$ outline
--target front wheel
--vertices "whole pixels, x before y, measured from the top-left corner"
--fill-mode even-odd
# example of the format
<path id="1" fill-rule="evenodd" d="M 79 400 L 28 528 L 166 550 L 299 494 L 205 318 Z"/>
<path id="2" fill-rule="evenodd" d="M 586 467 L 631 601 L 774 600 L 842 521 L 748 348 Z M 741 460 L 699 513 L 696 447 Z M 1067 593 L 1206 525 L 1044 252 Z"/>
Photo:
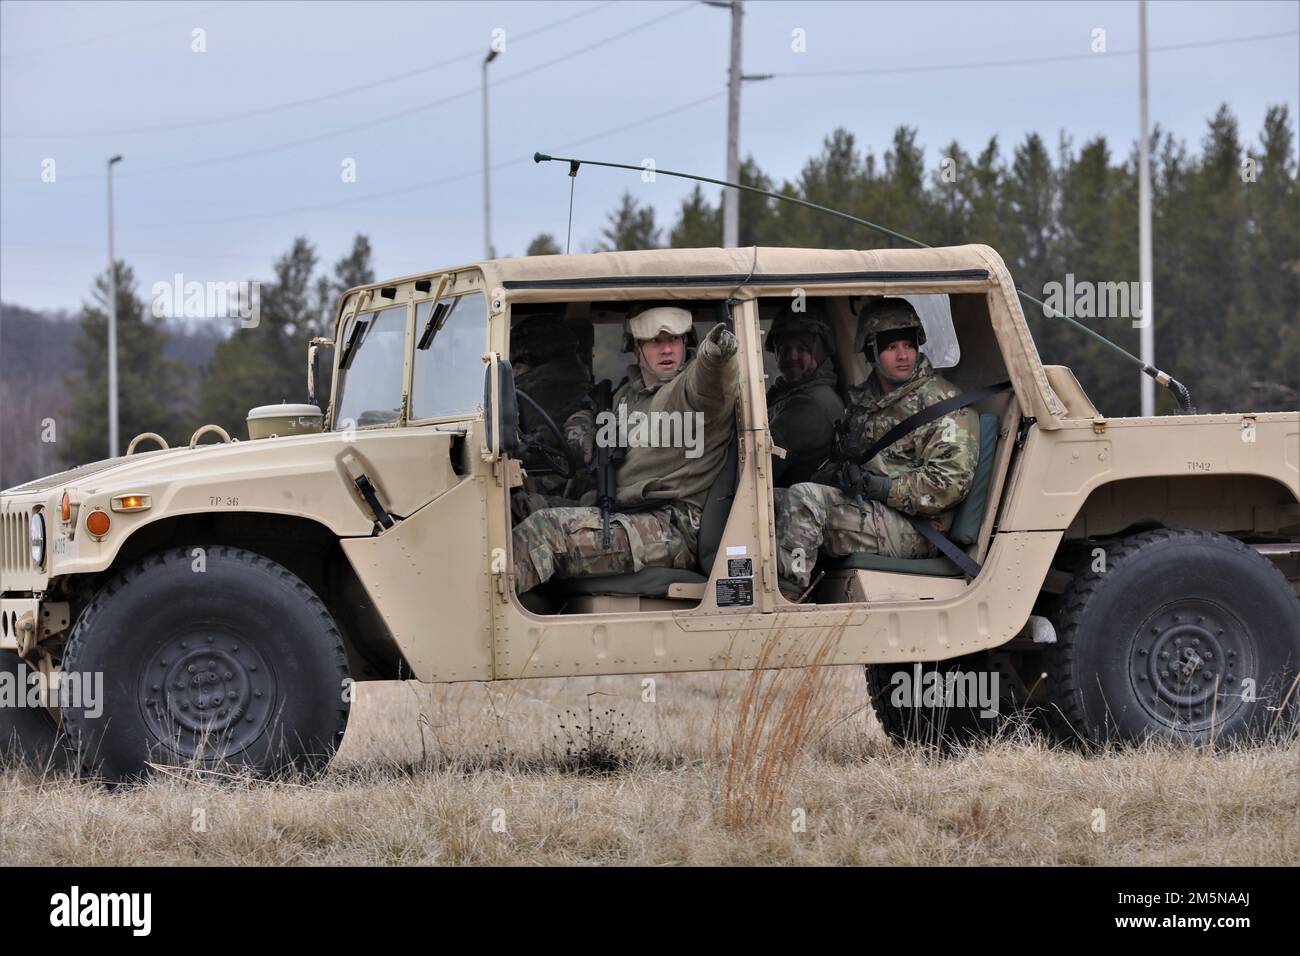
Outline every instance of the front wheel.
<path id="1" fill-rule="evenodd" d="M 1056 624 L 1058 640 L 1046 653 L 1047 686 L 1052 715 L 1060 735 L 1090 743 L 1135 742 L 1154 736 L 1194 744 L 1256 739 L 1273 732 L 1293 730 L 1300 703 L 1295 681 L 1300 670 L 1300 599 L 1274 564 L 1236 539 L 1204 531 L 1159 529 L 1121 539 L 1104 549 L 1104 559 L 1074 578 L 1063 596 Z"/>
<path id="2" fill-rule="evenodd" d="M 200 767 L 229 766 L 261 777 L 292 771 L 315 773 L 323 769 L 343 739 L 351 702 L 346 654 L 335 622 L 318 597 L 291 571 L 260 555 L 233 547 L 215 546 L 160 552 L 121 572 L 102 588 L 80 616 L 65 650 L 60 691 L 63 722 L 82 771 L 118 781 L 147 774 L 149 763 Z"/>

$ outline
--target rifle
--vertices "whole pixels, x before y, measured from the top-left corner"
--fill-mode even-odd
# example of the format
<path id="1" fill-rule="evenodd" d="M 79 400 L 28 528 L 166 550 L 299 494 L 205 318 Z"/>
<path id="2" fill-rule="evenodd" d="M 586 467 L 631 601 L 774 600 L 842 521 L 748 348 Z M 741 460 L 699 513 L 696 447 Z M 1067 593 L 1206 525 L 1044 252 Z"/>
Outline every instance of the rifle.
<path id="1" fill-rule="evenodd" d="M 616 441 L 607 444 L 594 440 L 591 469 L 595 485 L 598 505 L 602 513 L 602 545 L 605 550 L 610 549 L 610 514 L 616 505 L 617 487 L 617 469 L 624 459 L 626 450 Z M 592 390 L 588 401 L 593 413 L 597 440 L 600 436 L 599 419 L 601 412 L 612 412 L 613 387 L 610 379 L 603 379 Z"/>

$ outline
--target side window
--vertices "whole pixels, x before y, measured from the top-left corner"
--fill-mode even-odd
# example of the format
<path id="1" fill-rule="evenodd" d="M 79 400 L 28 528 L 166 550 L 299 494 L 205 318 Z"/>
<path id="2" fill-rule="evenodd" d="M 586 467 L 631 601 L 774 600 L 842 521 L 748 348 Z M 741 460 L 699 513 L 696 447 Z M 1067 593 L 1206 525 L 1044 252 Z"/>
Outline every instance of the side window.
<path id="1" fill-rule="evenodd" d="M 459 296 L 418 303 L 416 309 L 414 363 L 410 419 L 423 419 L 473 415 L 481 408 L 483 398 L 484 364 L 481 357 L 487 346 L 487 313 L 485 295 L 477 292 Z"/>
<path id="2" fill-rule="evenodd" d="M 920 318 L 926 334 L 926 343 L 921 347 L 935 369 L 954 367 L 960 360 L 960 346 L 953 325 L 949 297 L 945 294 L 903 295 L 912 305 Z"/>

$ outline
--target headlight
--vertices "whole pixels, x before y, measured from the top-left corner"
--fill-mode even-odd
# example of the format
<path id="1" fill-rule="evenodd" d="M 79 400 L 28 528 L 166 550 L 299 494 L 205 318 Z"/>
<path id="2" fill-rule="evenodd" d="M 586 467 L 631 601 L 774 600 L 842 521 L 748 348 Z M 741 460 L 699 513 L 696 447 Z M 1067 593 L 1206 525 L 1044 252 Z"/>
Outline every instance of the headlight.
<path id="1" fill-rule="evenodd" d="M 32 514 L 29 522 L 30 548 L 30 557 L 37 569 L 43 568 L 46 548 L 46 537 L 43 516 L 38 512 Z"/>

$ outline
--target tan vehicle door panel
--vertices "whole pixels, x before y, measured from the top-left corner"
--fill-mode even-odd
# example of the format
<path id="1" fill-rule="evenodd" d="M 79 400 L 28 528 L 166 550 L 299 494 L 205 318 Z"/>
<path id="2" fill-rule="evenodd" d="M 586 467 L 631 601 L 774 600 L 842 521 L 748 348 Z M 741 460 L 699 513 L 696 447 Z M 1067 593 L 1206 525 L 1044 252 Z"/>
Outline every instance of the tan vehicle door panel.
<path id="1" fill-rule="evenodd" d="M 425 682 L 487 680 L 492 678 L 489 599 L 492 577 L 486 545 L 486 500 L 483 480 L 467 477 L 453 488 L 378 537 L 343 539 L 340 544 L 413 671 L 411 676 Z"/>

